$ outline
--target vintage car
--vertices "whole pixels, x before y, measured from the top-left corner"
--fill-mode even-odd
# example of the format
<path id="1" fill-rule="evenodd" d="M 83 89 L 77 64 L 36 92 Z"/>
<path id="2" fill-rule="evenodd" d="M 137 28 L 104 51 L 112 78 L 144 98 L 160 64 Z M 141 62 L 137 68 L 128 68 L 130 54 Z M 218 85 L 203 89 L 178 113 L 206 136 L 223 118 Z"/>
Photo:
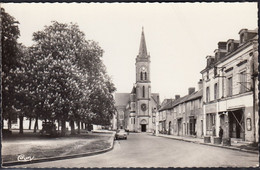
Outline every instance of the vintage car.
<path id="1" fill-rule="evenodd" d="M 115 139 L 127 139 L 127 133 L 124 129 L 120 129 L 119 131 L 118 129 L 115 135 Z"/>

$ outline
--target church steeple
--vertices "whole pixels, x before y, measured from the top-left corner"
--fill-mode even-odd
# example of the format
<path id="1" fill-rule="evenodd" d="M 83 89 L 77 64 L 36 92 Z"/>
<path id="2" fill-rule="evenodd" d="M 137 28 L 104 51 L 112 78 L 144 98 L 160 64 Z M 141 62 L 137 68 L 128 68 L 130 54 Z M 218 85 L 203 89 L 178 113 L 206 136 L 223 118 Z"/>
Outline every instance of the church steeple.
<path id="1" fill-rule="evenodd" d="M 140 42 L 139 53 L 138 57 L 146 58 L 147 57 L 147 53 L 146 42 L 145 41 L 144 30 L 142 26 L 141 40 Z"/>

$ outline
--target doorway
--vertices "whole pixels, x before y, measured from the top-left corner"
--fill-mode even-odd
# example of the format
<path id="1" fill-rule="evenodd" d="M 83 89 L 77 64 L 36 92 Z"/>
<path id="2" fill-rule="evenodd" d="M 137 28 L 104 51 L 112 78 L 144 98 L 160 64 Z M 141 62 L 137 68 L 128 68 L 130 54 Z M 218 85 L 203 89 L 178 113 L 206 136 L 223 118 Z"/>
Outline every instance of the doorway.
<path id="1" fill-rule="evenodd" d="M 245 132 L 243 111 L 242 109 L 234 111 L 229 111 L 229 115 L 228 113 L 229 119 L 229 136 L 232 138 L 239 138 L 244 139 L 245 137 Z"/>
<path id="2" fill-rule="evenodd" d="M 147 125 L 143 124 L 141 126 L 141 132 L 146 132 L 146 126 Z"/>

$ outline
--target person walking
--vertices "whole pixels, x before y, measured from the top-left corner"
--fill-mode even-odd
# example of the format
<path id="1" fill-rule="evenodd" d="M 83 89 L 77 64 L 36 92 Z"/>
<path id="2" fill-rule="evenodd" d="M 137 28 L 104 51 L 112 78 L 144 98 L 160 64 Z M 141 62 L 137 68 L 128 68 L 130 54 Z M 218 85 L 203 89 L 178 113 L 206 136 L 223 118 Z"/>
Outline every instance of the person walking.
<path id="1" fill-rule="evenodd" d="M 223 132 L 223 130 L 221 126 L 219 126 L 219 134 L 220 142 L 222 142 Z"/>

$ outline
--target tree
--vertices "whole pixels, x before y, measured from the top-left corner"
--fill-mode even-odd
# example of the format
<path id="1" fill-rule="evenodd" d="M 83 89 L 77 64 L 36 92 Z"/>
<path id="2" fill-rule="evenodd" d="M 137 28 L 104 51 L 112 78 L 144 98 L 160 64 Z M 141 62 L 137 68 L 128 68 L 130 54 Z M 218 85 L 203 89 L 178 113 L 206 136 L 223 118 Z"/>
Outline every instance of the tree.
<path id="1" fill-rule="evenodd" d="M 19 22 L 15 20 L 15 18 L 11 16 L 7 13 L 5 12 L 4 8 L 1 8 L 1 19 L 2 23 L 1 25 L 2 35 L 1 39 L 2 55 L 2 99 L 3 113 L 3 117 L 4 119 L 8 119 L 8 127 L 10 130 L 11 126 L 11 121 L 12 119 L 16 119 L 16 109 L 14 108 L 15 92 L 15 84 L 16 86 L 15 78 L 16 74 L 15 76 L 14 70 L 21 66 L 20 65 L 19 61 L 20 63 L 21 54 L 19 50 L 17 40 L 20 36 L 20 32 L 18 26 Z"/>

